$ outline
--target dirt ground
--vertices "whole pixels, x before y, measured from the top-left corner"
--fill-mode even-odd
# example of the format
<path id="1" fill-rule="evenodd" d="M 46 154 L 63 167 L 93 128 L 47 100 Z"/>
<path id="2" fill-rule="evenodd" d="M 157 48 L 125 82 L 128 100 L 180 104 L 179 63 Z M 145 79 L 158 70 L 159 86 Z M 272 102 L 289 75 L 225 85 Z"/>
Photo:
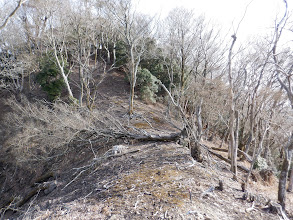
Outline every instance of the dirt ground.
<path id="1" fill-rule="evenodd" d="M 233 181 L 228 165 L 217 159 L 208 156 L 203 163 L 198 163 L 189 156 L 189 150 L 175 143 L 160 143 L 139 144 L 128 147 L 126 154 L 99 160 L 91 158 L 86 162 L 67 167 L 59 166 L 58 174 L 49 180 L 56 182 L 56 188 L 47 195 L 41 192 L 35 196 L 16 213 L 8 211 L 6 217 L 26 219 L 273 219 L 278 219 L 277 215 L 268 213 L 262 210 L 263 204 L 257 205 L 254 211 L 248 212 L 247 209 L 251 207 L 252 203 L 242 200 L 243 193 L 239 182 Z M 251 191 L 256 191 L 258 195 L 266 197 L 275 197 L 264 191 L 252 187 Z M 224 191 L 215 190 L 218 185 L 220 179 L 224 184 Z M 81 150 L 80 155 L 88 154 L 87 150 Z"/>
<path id="2" fill-rule="evenodd" d="M 277 189 L 277 178 L 269 185 L 263 181 L 249 182 L 248 192 L 261 198 L 256 201 L 252 210 L 252 202 L 242 199 L 241 180 L 244 176 L 240 171 L 238 183 L 233 180 L 229 165 L 203 150 L 204 160 L 201 164 L 193 160 L 188 149 L 176 142 L 128 142 L 123 139 L 102 147 L 98 143 L 92 146 L 74 147 L 61 157 L 57 158 L 42 166 L 21 167 L 13 165 L 13 159 L 7 151 L 0 150 L 0 206 L 5 207 L 1 211 L 1 219 L 117 219 L 221 219 L 279 219 L 278 215 L 270 212 L 265 207 L 264 201 L 269 199 L 276 203 Z M 162 104 L 146 104 L 136 99 L 135 106 L 136 115 L 131 119 L 125 117 L 128 107 L 128 87 L 123 75 L 113 72 L 108 77 L 101 86 L 97 105 L 105 109 L 111 109 L 122 122 L 150 133 L 161 134 L 168 134 L 179 131 L 181 124 L 175 120 L 171 121 L 166 117 L 166 107 Z M 35 188 L 40 189 L 32 197 L 16 210 L 8 207 L 25 197 Z M 293 194 L 288 194 L 287 208 L 289 216 L 293 219 Z M 123 145 L 122 151 L 116 154 L 111 151 L 114 145 Z M 45 183 L 53 186 L 45 189 L 38 187 Z M 223 182 L 223 191 L 218 189 L 219 181 Z M 208 146 L 216 146 L 216 143 L 204 142 Z M 39 178 L 47 174 L 41 182 Z"/>

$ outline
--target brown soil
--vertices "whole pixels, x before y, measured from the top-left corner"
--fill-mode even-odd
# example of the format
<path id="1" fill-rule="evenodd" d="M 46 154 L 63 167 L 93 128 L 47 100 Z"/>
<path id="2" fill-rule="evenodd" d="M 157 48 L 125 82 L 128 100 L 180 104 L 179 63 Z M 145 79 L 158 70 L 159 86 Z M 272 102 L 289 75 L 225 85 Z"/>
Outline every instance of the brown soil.
<path id="1" fill-rule="evenodd" d="M 64 155 L 34 169 L 26 167 L 16 167 L 9 152 L 0 151 L 0 203 L 1 207 L 12 197 L 16 202 L 32 191 L 38 178 L 49 172 L 53 172 L 54 176 L 44 181 L 55 183 L 57 187 L 48 193 L 40 191 L 22 206 L 13 211 L 2 209 L 1 217 L 15 219 L 146 219 L 278 219 L 278 215 L 263 211 L 263 203 L 256 203 L 255 209 L 249 212 L 247 209 L 252 206 L 251 202 L 242 200 L 241 182 L 233 181 L 229 165 L 210 155 L 204 150 L 204 160 L 201 164 L 192 159 L 188 149 L 174 142 L 149 142 L 145 143 L 125 142 L 118 140 L 116 144 L 122 144 L 129 147 L 123 154 L 106 157 L 102 157 L 112 146 L 102 147 L 98 144 L 94 145 L 92 150 L 90 146 L 76 147 L 71 149 Z M 152 105 L 136 100 L 134 117 L 128 121 L 127 113 L 128 105 L 128 86 L 122 74 L 111 72 L 100 87 L 97 105 L 104 109 L 111 109 L 120 120 L 138 129 L 142 129 L 149 133 L 163 134 L 178 132 L 182 125 L 175 120 L 171 121 L 165 117 L 166 107 L 159 103 Z M 270 198 L 276 202 L 277 188 L 277 178 L 269 186 L 263 182 L 250 182 L 248 191 L 261 197 Z M 288 215 L 293 216 L 292 204 L 293 198 L 292 194 L 288 194 Z M 210 189 L 218 187 L 219 179 L 224 182 L 224 191 Z M 217 143 L 204 142 L 209 146 L 217 146 Z M 239 179 L 243 178 L 240 172 Z M 34 167 L 31 163 L 29 167 Z"/>

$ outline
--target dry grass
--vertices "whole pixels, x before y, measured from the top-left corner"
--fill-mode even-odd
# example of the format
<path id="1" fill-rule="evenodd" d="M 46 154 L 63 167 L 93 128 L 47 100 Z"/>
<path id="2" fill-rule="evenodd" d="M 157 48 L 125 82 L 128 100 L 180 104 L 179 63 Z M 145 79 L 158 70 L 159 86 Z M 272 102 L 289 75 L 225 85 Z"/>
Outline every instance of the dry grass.
<path id="1" fill-rule="evenodd" d="M 103 131 L 120 131 L 124 129 L 117 120 L 113 118 L 109 112 L 102 112 L 98 110 L 91 112 L 85 108 L 81 108 L 61 102 L 49 103 L 42 101 L 29 102 L 26 98 L 22 97 L 22 101 L 19 102 L 14 99 L 7 100 L 7 105 L 14 111 L 6 114 L 5 120 L 8 136 L 5 147 L 13 153 L 18 162 L 37 161 L 47 160 L 50 157 L 65 153 L 71 147 L 73 142 L 76 145 L 88 143 L 95 138 L 101 138 L 99 142 L 103 142 L 103 136 L 107 136 L 106 139 L 111 138 L 111 135 L 103 135 Z"/>
<path id="2" fill-rule="evenodd" d="M 149 168 L 145 166 L 142 166 L 141 169 L 128 175 L 123 176 L 116 185 L 113 189 L 114 192 L 128 191 L 129 194 L 133 190 L 134 190 L 151 194 L 157 199 L 161 200 L 173 205 L 182 206 L 188 197 L 188 189 L 180 185 L 179 181 L 182 180 L 183 172 L 178 170 L 172 166 L 166 166 L 156 169 Z"/>
<path id="3" fill-rule="evenodd" d="M 134 123 L 134 127 L 142 129 L 147 129 L 152 127 L 147 123 L 145 122 L 136 122 L 138 123 Z"/>

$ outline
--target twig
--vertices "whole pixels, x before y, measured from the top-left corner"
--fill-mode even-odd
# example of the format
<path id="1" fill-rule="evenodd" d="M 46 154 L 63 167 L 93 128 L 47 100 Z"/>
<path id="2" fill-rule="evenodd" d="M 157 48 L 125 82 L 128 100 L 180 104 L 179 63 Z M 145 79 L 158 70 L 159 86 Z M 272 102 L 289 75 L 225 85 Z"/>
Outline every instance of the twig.
<path id="1" fill-rule="evenodd" d="M 164 215 L 164 218 L 167 218 L 167 214 L 168 210 L 167 209 Z"/>
<path id="2" fill-rule="evenodd" d="M 90 146 L 95 158 L 97 158 L 97 157 L 93 149 L 92 143 L 90 139 L 89 140 Z"/>
<path id="3" fill-rule="evenodd" d="M 82 170 L 77 176 L 64 187 L 63 186 L 62 191 L 72 183 L 84 172 L 87 170 L 86 168 L 86 170 Z"/>
<path id="4" fill-rule="evenodd" d="M 85 199 L 93 193 L 93 191 L 92 191 L 84 197 L 81 199 Z"/>
<path id="5" fill-rule="evenodd" d="M 28 214 L 29 210 L 31 207 L 34 201 L 35 201 L 39 194 L 41 190 L 42 189 L 39 189 L 36 196 L 35 197 L 30 203 L 28 208 L 24 215 L 24 217 Z"/>
<path id="6" fill-rule="evenodd" d="M 190 201 L 192 204 L 192 193 L 190 188 L 189 191 Z"/>

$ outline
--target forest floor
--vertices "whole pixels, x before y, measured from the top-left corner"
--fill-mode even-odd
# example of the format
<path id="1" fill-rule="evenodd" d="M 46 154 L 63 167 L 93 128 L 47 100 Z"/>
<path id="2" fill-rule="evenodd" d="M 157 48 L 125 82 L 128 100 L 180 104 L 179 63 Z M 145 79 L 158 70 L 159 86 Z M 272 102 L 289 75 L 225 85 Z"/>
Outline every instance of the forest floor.
<path id="1" fill-rule="evenodd" d="M 176 142 L 129 142 L 125 140 L 112 145 L 121 145 L 125 146 L 119 154 L 107 154 L 112 150 L 111 146 L 102 148 L 99 144 L 88 145 L 71 149 L 52 163 L 36 167 L 32 169 L 28 167 L 18 167 L 13 165 L 13 158 L 9 157 L 9 152 L 0 149 L 0 204 L 2 208 L 0 219 L 109 219 L 113 220 L 132 219 L 270 219 L 279 219 L 278 214 L 272 213 L 266 208 L 264 202 L 268 199 L 276 203 L 278 180 L 274 177 L 270 183 L 259 180 L 257 182 L 250 180 L 247 188 L 249 193 L 257 198 L 252 209 L 253 203 L 242 199 L 241 181 L 245 174 L 239 171 L 238 182 L 233 180 L 229 164 L 211 155 L 207 150 L 203 150 L 204 159 L 202 163 L 198 163 L 191 157 L 188 149 Z M 182 124 L 174 119 L 170 122 L 170 117 L 166 117 L 166 106 L 160 103 L 154 104 L 148 104 L 138 100 L 135 101 L 135 117 L 129 120 L 127 116 L 128 104 L 128 86 L 121 74 L 112 72 L 101 85 L 97 105 L 106 109 L 115 109 L 116 116 L 121 122 L 126 123 L 152 134 L 168 134 L 181 131 Z M 34 188 L 36 182 L 53 186 L 43 190 L 39 189 L 29 200 L 16 209 L 9 208 L 9 198 L 20 199 L 31 193 Z M 293 194 L 287 193 L 287 215 L 293 220 Z M 203 141 L 204 145 L 208 147 L 219 147 L 217 141 L 213 142 Z M 219 181 L 223 181 L 223 190 L 218 189 Z M 242 166 L 248 166 L 243 162 Z"/>

